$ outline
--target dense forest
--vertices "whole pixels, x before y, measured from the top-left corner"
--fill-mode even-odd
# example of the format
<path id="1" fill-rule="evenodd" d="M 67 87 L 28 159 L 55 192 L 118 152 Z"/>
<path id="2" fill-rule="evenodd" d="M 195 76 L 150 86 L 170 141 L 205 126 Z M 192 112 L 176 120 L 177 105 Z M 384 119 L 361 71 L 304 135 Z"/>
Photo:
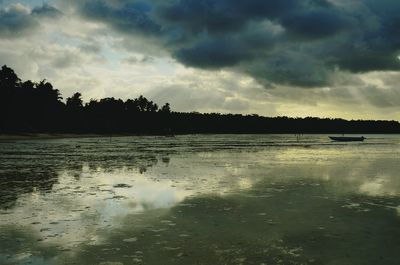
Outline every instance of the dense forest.
<path id="1" fill-rule="evenodd" d="M 0 71 L 0 133 L 4 134 L 25 133 L 68 133 L 125 134 L 175 134 L 198 133 L 333 133 L 400 133 L 400 123 L 396 121 L 378 121 L 331 119 L 312 118 L 264 117 L 256 115 L 224 114 L 213 113 L 203 114 L 195 112 L 185 113 L 171 111 L 169 103 L 160 107 L 155 103 L 141 96 L 135 99 L 122 100 L 113 98 L 93 99 L 86 103 L 82 101 L 80 93 L 76 93 L 64 101 L 58 90 L 45 80 L 39 82 L 21 81 L 13 69 L 4 65 Z"/>

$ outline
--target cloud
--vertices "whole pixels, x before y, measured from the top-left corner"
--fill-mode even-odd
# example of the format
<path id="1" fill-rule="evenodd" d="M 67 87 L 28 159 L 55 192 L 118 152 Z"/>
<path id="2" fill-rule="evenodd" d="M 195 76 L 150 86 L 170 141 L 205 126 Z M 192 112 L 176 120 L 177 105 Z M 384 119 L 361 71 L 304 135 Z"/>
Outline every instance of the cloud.
<path id="1" fill-rule="evenodd" d="M 62 14 L 62 12 L 56 8 L 46 3 L 45 3 L 40 7 L 36 7 L 32 9 L 32 15 L 35 15 L 41 17 L 59 18 Z"/>
<path id="2" fill-rule="evenodd" d="M 76 51 L 73 51 L 65 50 L 64 53 L 59 56 L 57 56 L 53 55 L 51 66 L 55 68 L 59 68 L 62 69 L 74 66 L 78 66 L 84 62 L 83 58 L 81 56 L 80 57 Z"/>
<path id="3" fill-rule="evenodd" d="M 152 63 L 156 60 L 154 59 L 156 58 L 146 55 L 140 58 L 137 56 L 130 56 L 122 60 L 121 62 L 127 64 L 147 64 Z"/>
<path id="4" fill-rule="evenodd" d="M 10 38 L 14 38 L 33 33 L 40 25 L 40 19 L 46 17 L 55 18 L 61 15 L 61 12 L 57 9 L 47 4 L 43 4 L 43 6 L 34 8 L 35 9 L 31 10 L 27 7 L 21 4 L 17 3 L 4 8 L 0 9 L 0 36 Z"/>
<path id="5" fill-rule="evenodd" d="M 16 4 L 0 10 L 0 36 L 10 37 L 14 37 L 18 35 L 22 34 L 37 27 L 38 23 L 31 15 L 29 9 L 24 6 L 20 4 Z"/>
<path id="6" fill-rule="evenodd" d="M 394 10 L 400 10 L 400 1 L 386 0 L 382 3 L 370 0 L 351 1 L 335 0 L 309 0 L 305 1 L 285 0 L 278 1 L 268 0 L 179 0 L 167 1 L 151 0 L 143 1 L 97 0 L 95 1 L 76 1 L 76 6 L 83 17 L 103 23 L 123 34 L 129 43 L 129 38 L 140 38 L 148 41 L 171 54 L 170 55 L 186 66 L 204 69 L 219 69 L 228 68 L 234 71 L 246 73 L 266 84 L 288 84 L 301 87 L 321 87 L 331 85 L 336 71 L 359 73 L 373 71 L 400 70 L 400 62 L 397 57 L 400 50 L 400 17 Z"/>
<path id="7" fill-rule="evenodd" d="M 129 1 L 124 4 L 118 4 L 119 1 L 112 1 L 95 0 L 91 1 L 87 1 L 79 2 L 79 6 L 81 15 L 94 20 L 101 21 L 110 25 L 115 29 L 121 32 L 131 34 L 135 33 L 152 34 L 158 34 L 161 30 L 161 26 L 156 23 L 149 17 L 149 13 L 151 10 L 151 6 L 144 3 L 136 3 Z"/>
<path id="8" fill-rule="evenodd" d="M 99 44 L 95 43 L 85 43 L 80 46 L 80 50 L 85 53 L 93 54 L 97 54 L 101 52 L 101 46 Z"/>
<path id="9" fill-rule="evenodd" d="M 233 66 L 237 64 L 246 59 L 250 59 L 250 55 L 239 45 L 235 42 L 231 40 L 215 39 L 210 40 L 206 40 L 198 43 L 193 47 L 187 48 L 183 48 L 175 52 L 174 57 L 184 64 L 190 65 L 195 67 L 204 68 L 220 68 L 226 66 Z"/>
<path id="10" fill-rule="evenodd" d="M 318 9 L 309 11 L 305 10 L 301 10 L 300 12 L 295 12 L 291 14 L 284 17 L 281 21 L 283 27 L 287 29 L 288 33 L 300 38 L 309 39 L 317 39 L 336 35 L 340 31 L 345 29 L 346 25 L 346 18 L 344 17 L 337 11 L 332 10 L 324 8 L 320 8 Z"/>
<path id="11" fill-rule="evenodd" d="M 10 5 L 6 0 L 0 9 L 0 60 L 15 69 L 22 79 L 40 80 L 46 78 L 54 84 L 66 97 L 77 91 L 81 92 L 86 100 L 111 96 L 125 98 L 133 98 L 142 94 L 161 104 L 169 101 L 174 110 L 185 111 L 256 113 L 263 115 L 318 116 L 353 118 L 398 118 L 400 114 L 398 107 L 400 101 L 399 82 L 400 29 L 398 12 L 400 5 L 397 1 L 384 0 L 380 2 L 369 0 L 280 0 L 169 0 L 74 0 L 43 3 L 39 1 L 21 0 L 21 4 Z"/>
<path id="12" fill-rule="evenodd" d="M 321 87 L 326 85 L 331 82 L 332 69 L 327 69 L 322 61 L 317 58 L 309 56 L 301 50 L 298 50 L 294 47 L 287 46 L 281 49 L 277 49 L 275 54 L 267 59 L 263 58 L 255 60 L 249 64 L 242 67 L 240 70 L 248 73 L 263 84 L 272 83 L 268 85 L 273 87 L 273 84 L 288 85 L 311 88 L 309 87 Z"/>

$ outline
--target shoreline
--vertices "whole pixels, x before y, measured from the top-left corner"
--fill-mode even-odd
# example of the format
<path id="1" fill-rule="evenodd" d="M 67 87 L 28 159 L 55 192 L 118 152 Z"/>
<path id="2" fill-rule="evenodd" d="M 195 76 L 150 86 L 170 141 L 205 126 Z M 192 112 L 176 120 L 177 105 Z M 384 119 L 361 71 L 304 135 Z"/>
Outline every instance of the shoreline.
<path id="1" fill-rule="evenodd" d="M 75 133 L 19 133 L 15 134 L 0 134 L 0 142 L 20 140 L 34 140 L 57 139 L 87 138 L 115 137 L 143 136 L 163 136 L 168 137 L 171 135 L 149 134 L 131 134 L 125 133 L 117 134 L 89 134 L 81 133 L 83 134 Z M 244 134 L 253 135 L 297 135 L 294 133 L 189 133 L 187 134 L 175 134 L 178 135 L 223 135 L 221 134 L 230 135 L 246 135 Z M 400 133 L 346 133 L 346 135 L 360 135 L 358 136 L 367 135 L 395 135 Z M 338 135 L 338 133 L 307 133 L 301 135 Z"/>
<path id="2" fill-rule="evenodd" d="M 133 134 L 125 133 L 104 134 L 86 133 L 16 133 L 14 134 L 8 133 L 6 134 L 0 134 L 0 142 L 8 141 L 21 140 L 27 140 L 60 139 L 83 138 L 91 138 L 114 137 L 119 137 L 140 136 L 168 136 L 170 135 L 154 134 L 137 134 L 131 133 Z"/>
<path id="3" fill-rule="evenodd" d="M 106 137 L 106 135 L 96 134 L 83 134 L 63 133 L 20 133 L 16 134 L 0 134 L 0 142 L 4 141 L 15 140 L 21 140 L 52 139 L 56 139 L 83 138 L 105 137 Z"/>

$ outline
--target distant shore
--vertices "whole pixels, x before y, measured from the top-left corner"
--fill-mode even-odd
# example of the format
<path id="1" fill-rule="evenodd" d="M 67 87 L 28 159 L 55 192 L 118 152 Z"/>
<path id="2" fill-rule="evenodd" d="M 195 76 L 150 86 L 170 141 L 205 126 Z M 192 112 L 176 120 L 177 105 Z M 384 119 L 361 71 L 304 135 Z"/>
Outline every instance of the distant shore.
<path id="1" fill-rule="evenodd" d="M 40 82 L 22 81 L 11 68 L 4 66 L 0 70 L 1 79 L 5 81 L 0 84 L 0 111 L 4 115 L 0 115 L 0 140 L 69 138 L 84 137 L 100 137 L 138 135 L 157 135 L 166 136 L 188 134 L 320 134 L 357 134 L 400 133 L 400 122 L 393 120 L 348 120 L 337 118 L 303 117 L 288 117 L 284 116 L 272 117 L 259 116 L 254 114 L 179 112 L 173 111 L 169 103 L 165 103 L 162 107 L 142 95 L 133 99 L 121 99 L 110 97 L 99 99 L 93 99 L 86 103 L 82 102 L 82 95 L 78 92 L 62 101 L 61 93 L 45 80 Z"/>
<path id="2" fill-rule="evenodd" d="M 4 141 L 17 140 L 24 140 L 47 139 L 52 139 L 85 138 L 91 138 L 112 137 L 116 137 L 139 136 L 169 136 L 171 135 L 153 134 L 145 134 L 123 133 L 102 134 L 88 133 L 16 133 L 14 134 L 9 133 L 5 134 L 0 134 L 0 142 Z"/>
<path id="3" fill-rule="evenodd" d="M 61 133 L 19 133 L 17 134 L 0 134 L 0 141 L 17 140 L 21 140 L 42 139 L 56 139 L 71 138 L 75 138 L 96 137 L 105 137 L 108 135 L 94 134 L 83 134 Z"/>
<path id="4" fill-rule="evenodd" d="M 14 134 L 0 134 L 0 142 L 9 141 L 19 140 L 52 139 L 59 139 L 80 138 L 115 137 L 138 136 L 169 136 L 171 135 L 148 134 L 130 134 L 126 133 L 104 134 L 88 134 L 84 133 L 80 134 L 76 133 L 18 133 Z M 307 133 L 306 135 L 320 134 L 327 135 L 340 135 L 337 133 Z M 356 135 L 360 136 L 365 135 L 370 135 L 371 133 L 346 133 L 346 135 Z M 284 135 L 287 134 L 291 135 L 293 133 L 245 133 L 246 134 L 280 134 Z M 374 134 L 398 134 L 396 133 L 372 133 Z M 225 133 L 223 134 L 231 134 L 235 135 L 244 133 Z M 222 134 L 220 133 L 199 133 L 202 134 Z M 180 133 L 176 135 L 181 135 Z"/>

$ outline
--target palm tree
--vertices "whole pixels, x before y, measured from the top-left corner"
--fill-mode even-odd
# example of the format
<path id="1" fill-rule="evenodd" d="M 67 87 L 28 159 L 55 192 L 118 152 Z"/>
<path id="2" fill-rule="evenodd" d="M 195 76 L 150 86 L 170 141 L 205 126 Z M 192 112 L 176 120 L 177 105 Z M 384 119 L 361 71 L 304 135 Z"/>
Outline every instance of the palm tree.
<path id="1" fill-rule="evenodd" d="M 67 98 L 66 103 L 67 108 L 69 109 L 78 110 L 82 108 L 83 107 L 83 103 L 81 97 L 82 96 L 81 93 L 77 92 L 71 97 Z"/>

